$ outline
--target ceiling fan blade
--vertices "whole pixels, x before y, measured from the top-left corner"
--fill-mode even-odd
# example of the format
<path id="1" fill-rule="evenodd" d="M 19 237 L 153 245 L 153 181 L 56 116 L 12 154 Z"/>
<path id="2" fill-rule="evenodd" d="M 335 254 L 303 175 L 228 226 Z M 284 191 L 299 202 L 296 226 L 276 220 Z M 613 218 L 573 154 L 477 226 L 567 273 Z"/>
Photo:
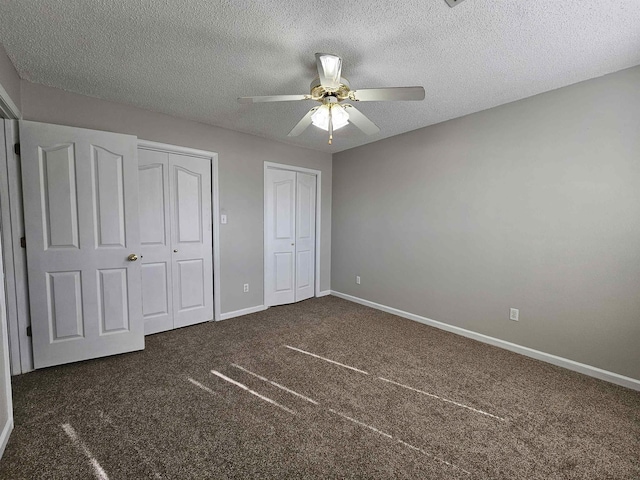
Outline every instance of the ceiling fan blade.
<path id="1" fill-rule="evenodd" d="M 340 84 L 342 59 L 336 55 L 320 53 L 316 53 L 316 62 L 321 85 L 329 89 L 338 89 Z"/>
<path id="2" fill-rule="evenodd" d="M 349 121 L 352 123 L 366 134 L 371 135 L 378 133 L 381 130 L 375 124 L 362 113 L 353 106 L 349 104 L 344 104 L 343 106 L 346 110 L 349 115 Z"/>
<path id="3" fill-rule="evenodd" d="M 313 114 L 319 107 L 314 107 L 307 113 L 289 133 L 288 136 L 297 136 L 301 134 L 304 130 L 310 126 L 312 122 L 311 118 Z"/>
<path id="4" fill-rule="evenodd" d="M 423 87 L 419 86 L 414 87 L 394 87 L 384 88 L 360 89 L 352 92 L 352 100 L 357 101 L 417 101 L 425 99 L 425 91 Z"/>
<path id="5" fill-rule="evenodd" d="M 275 95 L 271 96 L 262 96 L 242 97 L 238 98 L 238 103 L 248 104 L 255 103 L 270 102 L 293 101 L 306 100 L 311 99 L 311 95 Z"/>

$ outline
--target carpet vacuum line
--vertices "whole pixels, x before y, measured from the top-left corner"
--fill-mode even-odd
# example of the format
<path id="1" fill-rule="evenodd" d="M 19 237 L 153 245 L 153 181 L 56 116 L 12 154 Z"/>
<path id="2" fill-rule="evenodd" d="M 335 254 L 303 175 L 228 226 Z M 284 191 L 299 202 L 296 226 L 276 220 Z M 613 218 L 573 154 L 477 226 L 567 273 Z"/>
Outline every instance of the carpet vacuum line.
<path id="1" fill-rule="evenodd" d="M 230 378 L 219 372 L 215 370 L 211 370 L 211 373 L 220 378 L 244 390 L 265 401 L 274 405 L 291 414 L 296 415 L 296 412 L 282 405 L 271 399 L 256 392 L 245 385 Z"/>
<path id="2" fill-rule="evenodd" d="M 452 463 L 438 457 L 418 447 L 416 447 L 400 439 L 394 437 L 390 434 L 382 431 L 377 428 L 346 415 L 331 408 L 327 408 L 328 411 L 340 417 L 374 432 L 391 440 L 395 440 L 400 444 L 411 449 L 419 452 L 439 462 L 461 471 L 468 475 L 472 475 L 468 471 Z M 242 371 L 278 388 L 305 400 L 317 406 L 321 405 L 316 401 L 269 379 L 263 376 L 249 370 L 237 364 L 233 363 L 229 365 Z"/>
<path id="3" fill-rule="evenodd" d="M 71 440 L 78 450 L 80 450 L 89 460 L 94 472 L 95 477 L 100 480 L 110 480 L 107 474 L 82 439 L 80 438 L 75 430 L 69 422 L 61 425 L 62 428 L 66 434 Z"/>
<path id="4" fill-rule="evenodd" d="M 307 401 L 315 405 L 319 405 L 320 404 L 316 401 L 295 391 L 288 388 L 278 383 L 272 381 L 245 368 L 234 363 L 230 365 L 240 370 L 259 379 L 272 385 L 282 390 L 294 395 Z"/>
<path id="5" fill-rule="evenodd" d="M 502 421 L 506 421 L 506 419 L 461 403 L 433 394 L 393 381 L 382 377 L 375 377 L 379 380 L 407 389 L 456 406 Z M 283 345 L 287 348 L 325 361 L 366 375 L 370 375 L 368 372 L 349 366 L 316 354 L 294 347 L 287 345 Z"/>

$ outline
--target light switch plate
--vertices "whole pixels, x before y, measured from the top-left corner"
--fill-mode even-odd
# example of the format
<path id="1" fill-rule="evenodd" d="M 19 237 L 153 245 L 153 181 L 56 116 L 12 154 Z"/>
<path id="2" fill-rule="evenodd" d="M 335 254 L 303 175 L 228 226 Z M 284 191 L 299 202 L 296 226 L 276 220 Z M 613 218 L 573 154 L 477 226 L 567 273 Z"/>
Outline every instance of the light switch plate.
<path id="1" fill-rule="evenodd" d="M 227 215 L 225 214 L 223 214 L 220 216 L 220 220 L 221 224 L 227 224 Z"/>
<path id="2" fill-rule="evenodd" d="M 465 0 L 445 0 L 447 4 L 451 7 L 453 7 L 463 2 Z"/>

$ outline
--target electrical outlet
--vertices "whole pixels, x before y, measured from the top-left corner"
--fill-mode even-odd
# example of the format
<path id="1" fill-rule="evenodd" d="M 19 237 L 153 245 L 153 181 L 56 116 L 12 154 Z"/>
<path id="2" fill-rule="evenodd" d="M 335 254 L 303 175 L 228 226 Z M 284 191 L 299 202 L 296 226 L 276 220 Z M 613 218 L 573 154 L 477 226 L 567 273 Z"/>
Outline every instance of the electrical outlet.
<path id="1" fill-rule="evenodd" d="M 246 293 L 250 292 L 249 291 L 249 284 L 244 284 L 243 292 Z"/>
<path id="2" fill-rule="evenodd" d="M 356 276 L 356 284 L 360 285 L 361 284 L 361 280 L 360 276 Z"/>
<path id="3" fill-rule="evenodd" d="M 519 310 L 515 308 L 510 308 L 510 320 L 517 321 L 519 321 Z"/>

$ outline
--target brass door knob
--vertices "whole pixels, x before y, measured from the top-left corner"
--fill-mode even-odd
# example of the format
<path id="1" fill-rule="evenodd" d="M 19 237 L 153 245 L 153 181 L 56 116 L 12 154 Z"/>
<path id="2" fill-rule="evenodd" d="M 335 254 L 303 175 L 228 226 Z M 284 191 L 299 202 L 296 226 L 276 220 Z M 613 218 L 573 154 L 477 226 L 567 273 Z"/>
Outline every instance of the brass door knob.
<path id="1" fill-rule="evenodd" d="M 137 260 L 138 258 L 138 256 L 136 254 L 132 253 L 127 258 L 127 260 L 132 262 Z"/>
<path id="2" fill-rule="evenodd" d="M 176 249 L 174 249 L 173 252 L 176 253 L 179 251 Z"/>

